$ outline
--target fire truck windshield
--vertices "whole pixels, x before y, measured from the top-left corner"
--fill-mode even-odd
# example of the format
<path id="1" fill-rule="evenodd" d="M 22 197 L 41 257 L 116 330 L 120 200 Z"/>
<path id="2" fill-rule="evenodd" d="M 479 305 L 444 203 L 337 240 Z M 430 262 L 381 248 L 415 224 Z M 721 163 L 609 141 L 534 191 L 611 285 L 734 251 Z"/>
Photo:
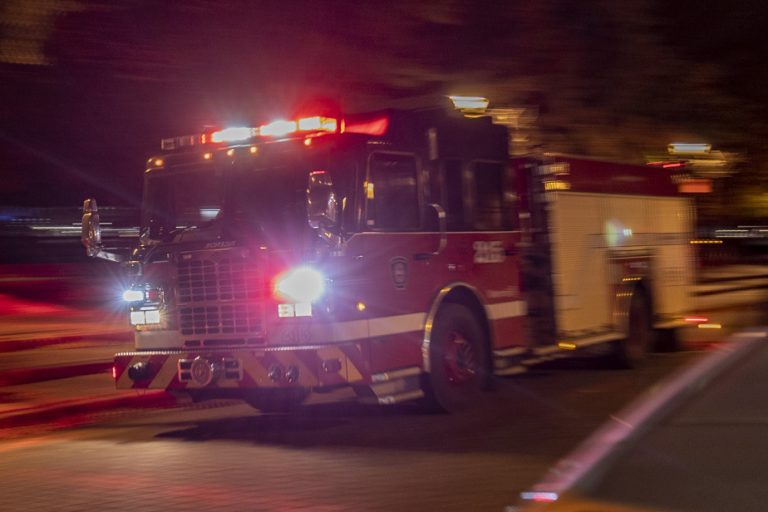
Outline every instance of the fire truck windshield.
<path id="1" fill-rule="evenodd" d="M 217 224 L 223 220 L 225 224 L 244 226 L 243 231 L 250 231 L 245 226 L 274 235 L 293 233 L 308 230 L 306 207 L 306 192 L 308 171 L 297 167 L 271 167 L 267 168 L 237 167 L 222 168 L 209 164 L 178 170 L 168 169 L 148 176 L 145 185 L 145 198 L 142 225 L 143 236 L 156 240 L 165 239 L 178 232 L 198 229 Z"/>

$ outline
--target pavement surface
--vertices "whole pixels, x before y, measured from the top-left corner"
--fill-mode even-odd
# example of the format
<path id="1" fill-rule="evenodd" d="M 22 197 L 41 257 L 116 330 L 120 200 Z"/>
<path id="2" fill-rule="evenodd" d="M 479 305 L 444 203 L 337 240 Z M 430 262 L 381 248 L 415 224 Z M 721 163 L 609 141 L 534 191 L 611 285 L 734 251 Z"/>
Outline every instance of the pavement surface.
<path id="1" fill-rule="evenodd" d="M 163 392 L 118 391 L 114 389 L 110 373 L 113 354 L 132 349 L 132 333 L 126 321 L 124 304 L 118 298 L 122 285 L 109 266 L 91 272 L 85 267 L 74 266 L 61 268 L 54 265 L 0 266 L 0 426 L 27 421 L 42 421 L 78 410 L 107 408 L 122 404 L 155 406 L 158 402 L 169 404 L 175 403 L 173 397 Z M 729 305 L 747 305 L 761 303 L 768 297 L 768 266 L 735 265 L 704 269 L 695 292 L 694 303 L 697 310 L 714 310 Z"/>
<path id="2" fill-rule="evenodd" d="M 116 391 L 111 376 L 112 357 L 117 352 L 133 349 L 133 337 L 125 315 L 125 308 L 116 291 L 122 287 L 118 277 L 98 266 L 93 269 L 75 265 L 0 265 L 0 428 L 55 420 L 69 415 L 118 406 L 153 406 L 158 403 L 173 404 L 173 398 L 161 392 Z"/>
<path id="3" fill-rule="evenodd" d="M 543 480 L 521 496 L 530 505 L 524 510 L 553 512 L 650 511 L 764 511 L 768 502 L 768 479 L 765 472 L 768 459 L 768 438 L 764 435 L 768 420 L 768 406 L 761 384 L 768 373 L 768 329 L 751 329 L 734 336 L 728 345 L 700 360 L 692 367 L 665 380 L 620 412 L 556 465 Z"/>

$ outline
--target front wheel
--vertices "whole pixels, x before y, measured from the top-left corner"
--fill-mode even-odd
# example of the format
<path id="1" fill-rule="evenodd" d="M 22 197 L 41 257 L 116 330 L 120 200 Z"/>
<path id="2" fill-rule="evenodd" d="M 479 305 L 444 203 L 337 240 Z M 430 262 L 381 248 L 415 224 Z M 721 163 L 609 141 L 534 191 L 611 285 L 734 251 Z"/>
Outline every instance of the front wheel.
<path id="1" fill-rule="evenodd" d="M 442 307 L 436 318 L 429 347 L 430 372 L 427 376 L 425 388 L 429 404 L 448 412 L 458 412 L 477 405 L 483 394 L 489 387 L 491 379 L 489 350 L 485 335 L 475 315 L 466 307 L 455 304 L 448 304 Z"/>

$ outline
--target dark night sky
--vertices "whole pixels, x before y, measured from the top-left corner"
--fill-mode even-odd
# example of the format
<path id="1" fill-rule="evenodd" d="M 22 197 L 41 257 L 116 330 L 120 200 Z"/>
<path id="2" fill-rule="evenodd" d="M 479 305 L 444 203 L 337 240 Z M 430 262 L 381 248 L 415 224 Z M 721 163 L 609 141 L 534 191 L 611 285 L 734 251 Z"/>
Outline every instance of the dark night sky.
<path id="1" fill-rule="evenodd" d="M 662 148 L 674 137 L 699 138 L 754 155 L 766 152 L 761 143 L 767 131 L 768 69 L 765 65 L 767 8 L 756 2 L 722 2 L 720 6 L 687 0 L 670 3 L 660 0 L 575 2 L 563 0 L 476 2 L 463 0 L 366 2 L 324 0 L 282 1 L 5 0 L 0 6 L 0 206 L 77 205 L 90 194 L 109 204 L 135 204 L 139 196 L 144 161 L 159 148 L 160 137 L 196 132 L 202 125 L 262 121 L 282 115 L 310 97 L 332 98 L 351 111 L 384 106 L 392 99 L 462 92 L 489 95 L 496 104 L 536 106 L 548 142 L 556 149 L 633 159 L 652 146 Z"/>

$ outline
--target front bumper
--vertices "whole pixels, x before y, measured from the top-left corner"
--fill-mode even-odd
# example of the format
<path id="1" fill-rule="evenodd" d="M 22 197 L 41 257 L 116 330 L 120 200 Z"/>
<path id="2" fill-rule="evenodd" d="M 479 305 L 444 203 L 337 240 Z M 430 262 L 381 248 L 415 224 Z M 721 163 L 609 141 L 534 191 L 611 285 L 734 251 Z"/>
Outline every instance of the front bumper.
<path id="1" fill-rule="evenodd" d="M 237 390 L 277 388 L 318 388 L 370 383 L 371 379 L 361 345 L 356 342 L 342 344 L 270 348 L 247 348 L 232 350 L 188 350 L 131 352 L 116 354 L 114 361 L 114 375 L 117 389 L 156 389 L 177 390 L 206 389 Z"/>

